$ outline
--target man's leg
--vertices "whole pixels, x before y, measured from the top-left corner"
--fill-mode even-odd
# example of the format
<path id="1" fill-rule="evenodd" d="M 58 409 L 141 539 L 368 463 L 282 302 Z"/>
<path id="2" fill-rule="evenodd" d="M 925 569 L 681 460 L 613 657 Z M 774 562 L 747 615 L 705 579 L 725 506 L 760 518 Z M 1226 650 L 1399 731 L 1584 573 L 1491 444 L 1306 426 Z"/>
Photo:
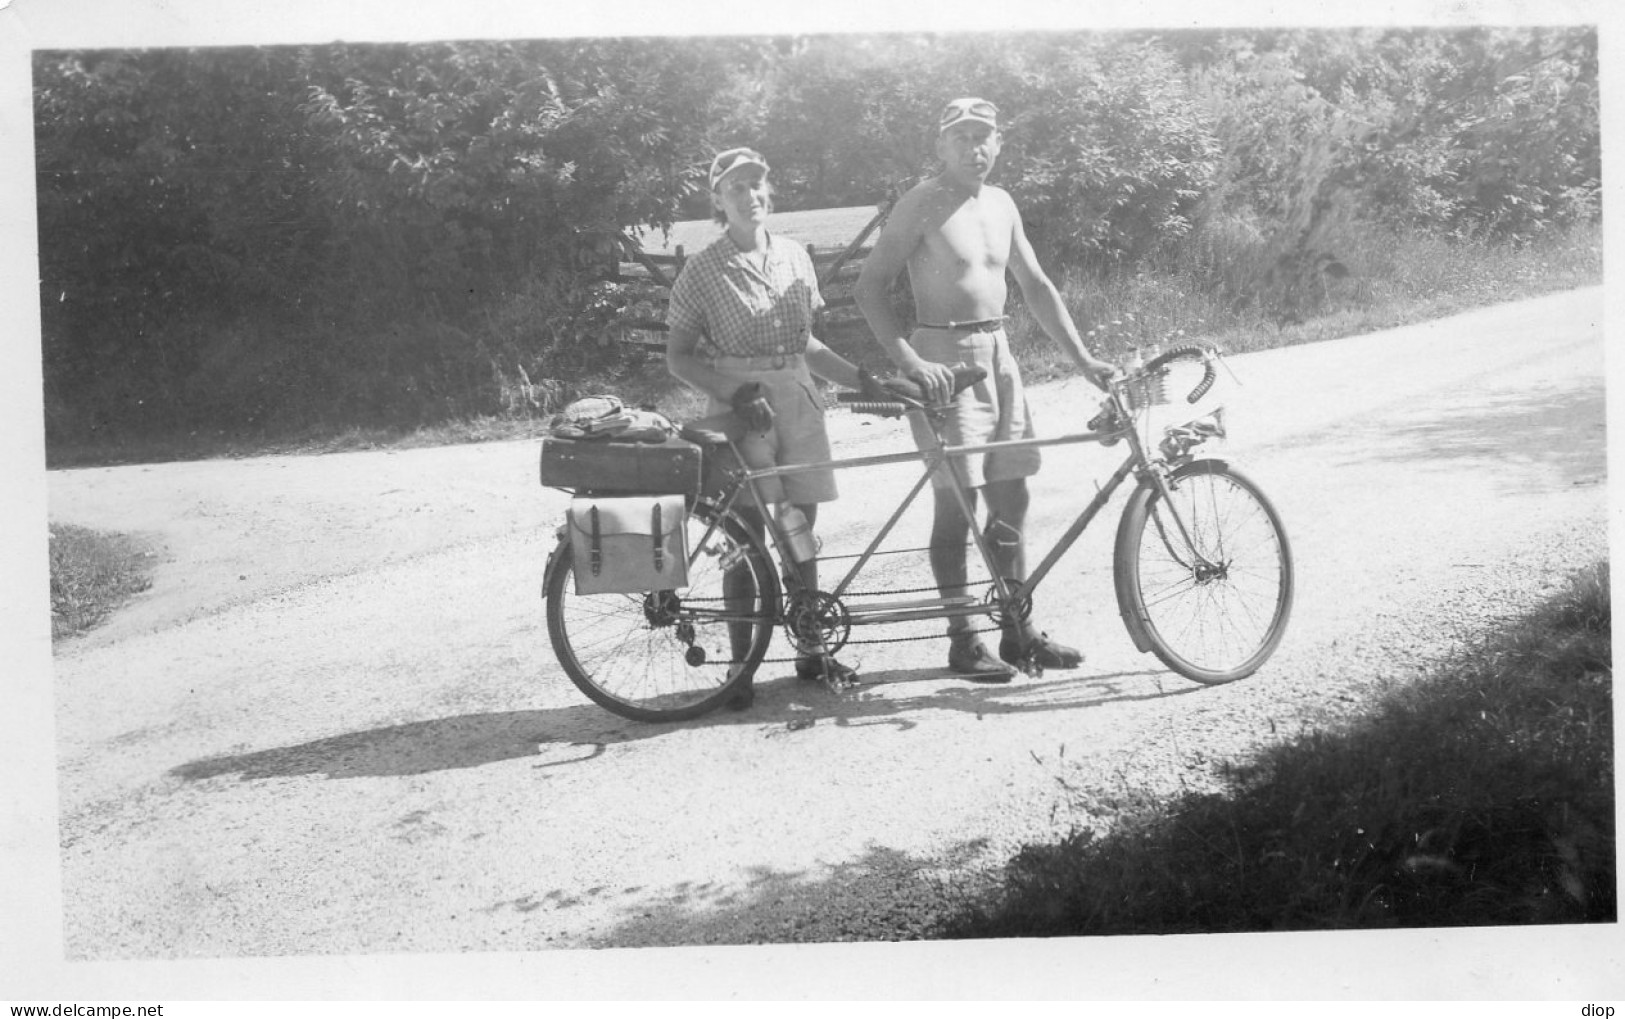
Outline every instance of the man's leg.
<path id="1" fill-rule="evenodd" d="M 940 594 L 946 598 L 966 595 L 968 586 L 967 547 L 973 521 L 966 518 L 958 502 L 948 490 L 936 489 L 935 496 L 930 561 Z M 952 671 L 986 682 L 1005 683 L 1013 678 L 1014 670 L 993 656 L 977 637 L 972 616 L 949 617 L 947 629 L 950 642 L 949 667 Z M 975 508 L 974 490 L 971 494 L 971 507 Z"/>
<path id="2" fill-rule="evenodd" d="M 1024 477 L 1008 481 L 992 482 L 985 486 L 989 520 L 985 534 L 990 546 L 993 567 L 1006 582 L 1023 583 L 1027 580 L 1025 557 L 1024 528 L 1030 501 L 1029 492 Z M 1037 629 L 1030 618 L 1005 621 L 999 652 L 1003 660 L 1014 663 L 1030 655 L 1043 668 L 1073 668 L 1082 663 L 1082 654 L 1076 650 L 1052 641 Z"/>
<path id="3" fill-rule="evenodd" d="M 1011 581 L 1023 582 L 1026 578 L 1025 555 L 1023 531 L 1030 498 L 1024 478 L 990 483 L 985 486 L 988 506 L 988 524 L 985 532 L 993 557 L 993 566 L 1002 578 Z"/>
<path id="4" fill-rule="evenodd" d="M 964 596 L 967 585 L 967 545 L 971 523 L 964 515 L 959 504 L 949 491 L 939 487 L 934 490 L 934 512 L 929 555 L 931 568 L 940 594 L 946 598 Z M 968 633 L 973 629 L 969 617 L 957 616 L 948 620 L 948 631 L 950 638 Z M 975 494 L 973 490 L 970 495 L 971 505 L 975 509 Z"/>

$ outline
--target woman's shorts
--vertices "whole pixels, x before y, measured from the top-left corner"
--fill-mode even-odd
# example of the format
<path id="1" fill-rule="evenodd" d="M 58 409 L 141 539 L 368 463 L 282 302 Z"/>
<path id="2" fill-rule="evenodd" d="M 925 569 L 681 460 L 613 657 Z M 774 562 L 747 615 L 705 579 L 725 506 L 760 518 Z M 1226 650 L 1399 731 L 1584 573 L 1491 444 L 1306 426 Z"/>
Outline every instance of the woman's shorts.
<path id="1" fill-rule="evenodd" d="M 826 462 L 833 458 L 826 428 L 823 402 L 816 389 L 803 356 L 755 357 L 717 356 L 708 362 L 716 371 L 740 383 L 761 382 L 774 413 L 773 426 L 765 432 L 749 433 L 738 444 L 745 466 L 755 469 Z M 838 496 L 833 470 L 827 468 L 761 481 L 762 493 L 768 502 L 786 501 L 800 505 L 834 501 Z M 708 415 L 732 410 L 730 404 L 711 397 L 707 411 Z"/>
<path id="2" fill-rule="evenodd" d="M 915 330 L 908 341 L 917 354 L 925 360 L 950 365 L 965 363 L 985 368 L 986 378 L 956 396 L 942 426 L 943 440 L 947 445 L 972 445 L 1032 438 L 1035 434 L 1019 368 L 1010 352 L 1005 330 L 968 333 L 921 326 Z M 1003 450 L 954 458 L 955 468 L 969 486 L 976 489 L 988 483 L 1015 480 L 1036 474 L 1042 462 L 1037 447 Z M 922 415 L 916 412 L 908 416 L 917 445 L 923 449 L 933 442 L 929 428 Z M 934 484 L 946 487 L 950 482 L 944 473 L 933 475 Z"/>

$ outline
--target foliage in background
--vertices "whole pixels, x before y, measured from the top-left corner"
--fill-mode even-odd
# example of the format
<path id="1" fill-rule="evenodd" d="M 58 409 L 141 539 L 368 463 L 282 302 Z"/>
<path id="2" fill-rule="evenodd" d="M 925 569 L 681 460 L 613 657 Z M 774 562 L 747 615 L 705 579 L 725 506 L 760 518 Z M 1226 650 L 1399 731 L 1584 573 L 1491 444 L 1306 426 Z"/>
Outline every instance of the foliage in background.
<path id="1" fill-rule="evenodd" d="M 1106 271 L 1132 265 L 1159 248 L 1178 248 L 1191 234 L 1199 204 L 1217 185 L 1219 146 L 1205 113 L 1194 101 L 1170 53 L 1153 42 L 1033 48 L 1028 53 L 1021 87 L 1010 101 L 1006 148 L 999 177 L 1021 208 L 1032 240 L 1044 263 Z"/>
<path id="2" fill-rule="evenodd" d="M 933 169 L 934 119 L 945 97 L 980 93 L 1002 106 L 1008 138 L 995 181 L 1016 194 L 1051 273 L 1087 291 L 1151 278 L 1276 328 L 1304 323 L 1372 290 L 1358 258 L 1379 234 L 1523 245 L 1597 220 L 1600 171 L 1596 32 L 1565 28 L 561 40 L 491 43 L 35 53 L 34 66 L 47 435 L 51 445 L 118 442 L 143 433 L 284 435 L 325 427 L 418 426 L 462 418 L 545 414 L 580 383 L 635 385 L 659 364 L 620 339 L 648 296 L 602 281 L 624 231 L 707 214 L 701 174 L 715 147 L 748 142 L 770 154 L 783 210 L 878 203 Z"/>
<path id="3" fill-rule="evenodd" d="M 629 224 L 670 224 L 696 183 L 712 98 L 756 59 L 751 41 L 698 41 L 680 49 L 649 40 L 586 41 L 37 54 L 35 75 L 45 352 L 52 425 L 72 430 L 298 425 L 324 413 L 361 422 L 416 422 L 496 409 L 506 374 L 550 375 L 553 351 L 574 345 L 589 286 L 616 259 L 615 236 Z M 504 333 L 485 327 L 522 316 L 523 324 Z"/>

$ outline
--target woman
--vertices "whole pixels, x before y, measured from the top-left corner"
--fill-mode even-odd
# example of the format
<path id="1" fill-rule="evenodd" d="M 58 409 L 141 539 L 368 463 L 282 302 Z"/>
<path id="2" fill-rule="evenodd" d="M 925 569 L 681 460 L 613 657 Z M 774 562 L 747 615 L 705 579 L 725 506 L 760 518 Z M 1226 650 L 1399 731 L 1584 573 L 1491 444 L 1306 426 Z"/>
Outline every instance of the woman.
<path id="1" fill-rule="evenodd" d="M 667 361 L 672 374 L 710 397 L 707 414 L 733 410 L 744 420 L 748 433 L 737 445 L 746 466 L 757 468 L 828 461 L 831 457 L 822 404 L 811 375 L 851 388 L 861 388 L 860 370 L 810 334 L 814 314 L 823 304 L 810 256 L 800 245 L 773 237 L 764 226 L 772 207 L 768 163 L 758 151 L 737 147 L 717 154 L 708 173 L 715 220 L 726 227 L 722 236 L 686 263 L 671 292 L 668 309 Z M 770 481 L 764 493 L 790 519 L 801 513 L 810 529 L 820 504 L 838 497 L 832 470 L 821 470 Z M 856 673 L 827 655 L 804 654 L 796 664 L 800 678 L 848 683 L 856 679 Z M 803 583 L 817 588 L 817 563 L 810 559 L 797 565 Z M 746 684 L 728 703 L 738 711 L 751 705 L 755 692 Z"/>

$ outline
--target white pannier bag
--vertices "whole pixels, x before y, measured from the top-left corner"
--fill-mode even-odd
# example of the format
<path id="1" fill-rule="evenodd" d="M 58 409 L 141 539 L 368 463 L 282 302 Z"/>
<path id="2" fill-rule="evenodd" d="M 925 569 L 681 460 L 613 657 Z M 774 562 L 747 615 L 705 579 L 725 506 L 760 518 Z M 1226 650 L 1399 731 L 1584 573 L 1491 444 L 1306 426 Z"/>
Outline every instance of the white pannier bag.
<path id="1" fill-rule="evenodd" d="M 644 593 L 687 587 L 686 506 L 683 494 L 601 498 L 579 497 L 571 501 L 568 519 L 577 594 Z"/>

